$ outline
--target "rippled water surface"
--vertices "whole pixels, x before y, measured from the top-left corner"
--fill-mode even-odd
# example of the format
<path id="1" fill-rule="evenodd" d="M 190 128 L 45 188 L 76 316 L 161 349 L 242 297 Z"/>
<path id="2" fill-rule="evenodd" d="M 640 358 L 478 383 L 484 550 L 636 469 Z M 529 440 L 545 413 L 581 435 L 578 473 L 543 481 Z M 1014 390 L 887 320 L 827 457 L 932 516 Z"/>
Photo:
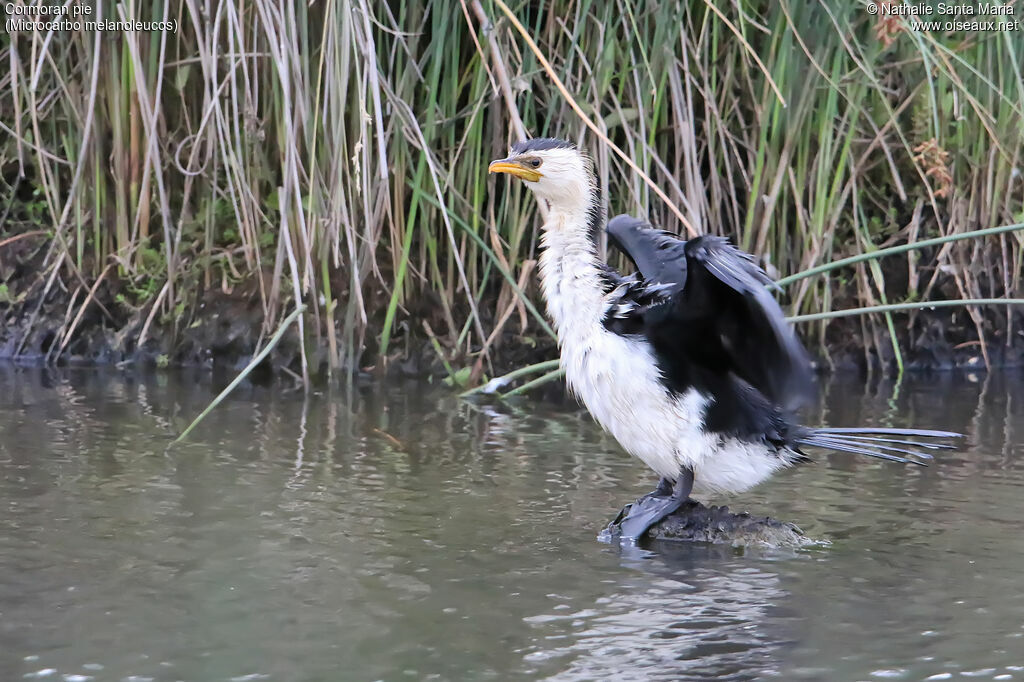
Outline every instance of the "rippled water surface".
<path id="1" fill-rule="evenodd" d="M 415 384 L 364 387 L 304 396 L 281 388 L 241 388 L 181 446 L 167 446 L 221 387 L 206 379 L 172 374 L 143 378 L 113 372 L 0 369 L 0 680 L 248 680 L 783 679 L 1024 679 L 1024 376 L 945 376 L 893 385 L 830 382 L 809 422 L 950 428 L 969 434 L 961 451 L 944 455 L 930 468 L 908 467 L 820 453 L 815 464 L 786 472 L 729 505 L 800 524 L 808 534 L 832 544 L 798 552 L 740 550 L 709 545 L 662 545 L 629 552 L 595 542 L 595 535 L 623 503 L 653 487 L 653 475 L 628 457 L 573 404 L 471 404 L 453 399 L 447 390 Z"/>

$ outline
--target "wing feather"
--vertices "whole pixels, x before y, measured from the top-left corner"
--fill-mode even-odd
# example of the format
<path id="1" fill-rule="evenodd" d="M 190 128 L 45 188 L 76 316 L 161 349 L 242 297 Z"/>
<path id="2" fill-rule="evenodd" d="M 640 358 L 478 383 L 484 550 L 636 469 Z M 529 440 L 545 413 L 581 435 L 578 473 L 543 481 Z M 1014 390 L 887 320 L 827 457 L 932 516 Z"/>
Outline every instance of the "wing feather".
<path id="1" fill-rule="evenodd" d="M 772 282 L 749 256 L 720 237 L 702 236 L 687 242 L 685 249 L 687 260 L 688 282 L 674 298 L 669 318 L 685 323 L 684 343 L 692 354 L 727 368 L 761 392 L 773 403 L 787 410 L 798 408 L 811 395 L 812 379 L 809 357 L 767 287 Z"/>
<path id="2" fill-rule="evenodd" d="M 686 241 L 651 227 L 642 220 L 623 215 L 612 219 L 607 226 L 611 241 L 628 255 L 646 280 L 668 285 L 666 302 L 643 309 L 645 331 L 660 354 L 681 354 L 672 364 L 684 359 L 702 374 L 709 372 L 723 376 L 733 375 L 756 389 L 775 405 L 786 410 L 795 410 L 812 394 L 812 376 L 808 356 L 767 287 L 773 282 L 754 262 L 751 257 L 720 237 L 706 235 Z"/>
<path id="3" fill-rule="evenodd" d="M 671 234 L 651 227 L 647 222 L 628 215 L 622 214 L 611 219 L 606 229 L 611 243 L 628 256 L 645 280 L 672 286 L 669 293 L 675 293 L 684 286 L 686 279 L 686 259 L 684 250 L 686 242 Z"/>

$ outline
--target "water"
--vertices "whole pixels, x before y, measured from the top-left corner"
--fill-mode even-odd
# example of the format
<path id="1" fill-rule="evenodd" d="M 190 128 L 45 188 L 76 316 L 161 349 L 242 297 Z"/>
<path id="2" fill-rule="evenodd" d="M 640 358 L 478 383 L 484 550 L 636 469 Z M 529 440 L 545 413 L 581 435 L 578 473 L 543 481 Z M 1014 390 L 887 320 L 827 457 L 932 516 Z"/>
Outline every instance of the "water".
<path id="1" fill-rule="evenodd" d="M 595 535 L 623 503 L 653 487 L 653 476 L 624 454 L 573 404 L 474 405 L 452 399 L 444 389 L 406 384 L 310 396 L 277 388 L 243 388 L 209 418 L 186 444 L 167 450 L 169 442 L 224 384 L 173 374 L 140 379 L 118 373 L 0 369 L 0 680 L 238 680 L 797 679 L 819 680 L 1024 679 L 1024 376 L 914 378 L 901 386 L 830 383 L 811 420 L 955 429 L 970 434 L 963 448 L 924 470 L 834 454 L 780 476 L 729 504 L 796 523 L 831 545 L 795 552 L 681 544 L 627 552 L 595 542 Z"/>

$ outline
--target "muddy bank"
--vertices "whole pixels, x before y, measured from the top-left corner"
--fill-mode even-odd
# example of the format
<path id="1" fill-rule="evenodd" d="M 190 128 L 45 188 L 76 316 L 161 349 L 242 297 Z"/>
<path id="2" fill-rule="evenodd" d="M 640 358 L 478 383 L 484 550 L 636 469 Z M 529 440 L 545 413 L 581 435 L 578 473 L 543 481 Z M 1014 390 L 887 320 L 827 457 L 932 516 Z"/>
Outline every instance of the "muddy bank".
<path id="1" fill-rule="evenodd" d="M 98 285 L 64 274 L 50 279 L 40 274 L 40 240 L 22 239 L 6 245 L 0 254 L 0 360 L 34 364 L 83 365 L 131 364 L 242 369 L 274 329 L 264 329 L 264 310 L 258 282 L 248 281 L 229 287 L 197 287 L 187 303 L 170 312 L 153 309 L 158 293 L 151 292 L 149 301 L 139 302 L 138 284 L 121 281 L 112 267 Z M 897 347 L 906 370 L 985 369 L 986 354 L 990 366 L 1024 366 L 1024 310 L 997 308 L 976 311 L 976 319 L 960 307 L 894 314 L 898 345 L 892 343 L 884 318 L 851 317 L 833 321 L 824 330 L 816 323 L 798 327 L 822 371 L 858 372 L 896 369 Z M 446 377 L 451 370 L 465 378 L 474 367 L 485 376 L 495 376 L 530 363 L 555 357 L 558 349 L 532 319 L 524 331 L 517 321 L 505 325 L 503 335 L 492 344 L 489 363 L 477 365 L 475 356 L 446 352 L 443 360 L 425 330 L 442 328 L 439 307 L 426 300 L 411 305 L 395 331 L 387 358 L 377 356 L 375 342 L 383 321 L 383 310 L 369 320 L 364 350 L 353 372 L 421 377 Z M 301 345 L 297 327 L 291 328 L 259 369 L 264 376 L 300 374 Z M 313 377 L 325 377 L 328 367 L 328 335 L 322 332 L 323 319 L 308 311 L 305 316 L 307 361 Z M 496 305 L 480 306 L 485 329 L 494 326 L 486 313 Z M 887 264 L 897 279 L 903 266 L 896 258 Z M 836 299 L 835 308 L 856 306 L 855 300 Z M 336 322 L 337 338 L 344 338 L 344 330 Z M 979 330 L 984 334 L 984 352 Z"/>
<path id="2" fill-rule="evenodd" d="M 906 371 L 984 370 L 987 366 L 992 368 L 1024 366 L 1024 315 L 1019 307 L 1005 306 L 977 311 L 981 325 L 976 325 L 968 309 L 953 307 L 893 314 L 897 344 L 893 343 L 884 318 L 850 317 L 832 321 L 825 332 L 823 344 L 816 344 L 807 332 L 813 332 L 813 325 L 804 325 L 799 329 L 809 348 L 815 351 L 822 370 L 845 372 L 883 371 L 892 372 L 898 369 L 897 351 Z M 979 335 L 978 326 L 982 328 L 983 341 Z"/>

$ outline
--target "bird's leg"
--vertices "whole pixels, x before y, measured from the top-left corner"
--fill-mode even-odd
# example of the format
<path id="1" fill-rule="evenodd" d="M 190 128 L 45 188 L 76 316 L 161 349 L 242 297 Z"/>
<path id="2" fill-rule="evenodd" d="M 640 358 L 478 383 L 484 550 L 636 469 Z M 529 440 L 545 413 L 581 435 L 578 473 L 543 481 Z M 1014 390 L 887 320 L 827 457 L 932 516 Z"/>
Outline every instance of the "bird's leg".
<path id="1" fill-rule="evenodd" d="M 619 525 L 629 513 L 631 508 L 649 498 L 656 497 L 667 497 L 671 495 L 675 483 L 669 478 L 661 477 L 655 490 L 642 496 L 635 501 L 624 506 L 617 516 L 608 527 L 610 529 Z"/>
<path id="2" fill-rule="evenodd" d="M 656 490 L 625 506 L 613 522 L 602 532 L 600 539 L 609 540 L 617 538 L 635 542 L 652 526 L 679 508 L 689 497 L 693 484 L 693 471 L 684 468 L 674 483 L 662 477 Z"/>

